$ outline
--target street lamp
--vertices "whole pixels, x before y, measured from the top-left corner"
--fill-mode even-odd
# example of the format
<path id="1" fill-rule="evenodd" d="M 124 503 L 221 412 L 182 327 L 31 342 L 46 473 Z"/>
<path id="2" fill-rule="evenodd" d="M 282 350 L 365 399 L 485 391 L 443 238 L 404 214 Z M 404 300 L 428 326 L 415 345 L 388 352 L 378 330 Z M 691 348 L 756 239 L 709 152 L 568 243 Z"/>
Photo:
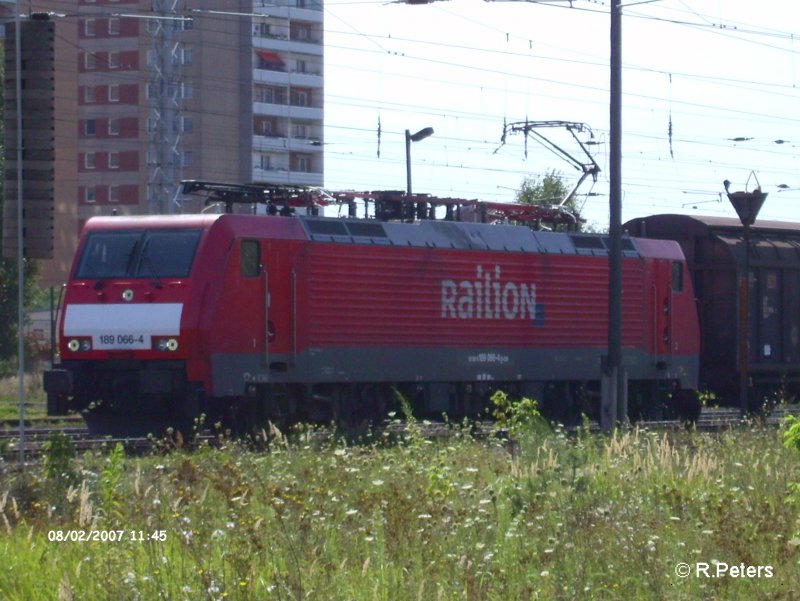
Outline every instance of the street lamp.
<path id="1" fill-rule="evenodd" d="M 759 187 L 751 192 L 740 191 L 736 192 L 729 192 L 730 181 L 725 180 L 724 184 L 728 198 L 736 211 L 743 226 L 744 264 L 740 273 L 739 284 L 740 288 L 739 303 L 738 354 L 740 411 L 743 417 L 748 411 L 748 404 L 749 318 L 750 249 L 750 228 L 753 224 L 768 194 L 762 192 Z"/>
<path id="2" fill-rule="evenodd" d="M 413 142 L 418 142 L 434 134 L 434 129 L 431 127 L 427 127 L 413 134 L 406 128 L 405 133 L 406 161 L 407 189 L 407 199 L 410 203 L 412 193 L 411 174 L 410 151 L 412 141 Z"/>

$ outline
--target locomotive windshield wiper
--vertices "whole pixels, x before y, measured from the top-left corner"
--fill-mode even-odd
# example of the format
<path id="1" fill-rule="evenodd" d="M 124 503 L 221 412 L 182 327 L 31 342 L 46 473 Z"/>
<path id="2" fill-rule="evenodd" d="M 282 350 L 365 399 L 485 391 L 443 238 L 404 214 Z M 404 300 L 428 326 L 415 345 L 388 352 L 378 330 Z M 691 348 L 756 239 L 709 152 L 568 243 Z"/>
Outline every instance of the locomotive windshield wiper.
<path id="1" fill-rule="evenodd" d="M 146 245 L 142 251 L 140 259 L 140 263 L 146 266 L 151 275 L 151 281 L 154 287 L 158 289 L 163 288 L 159 278 L 156 270 L 150 257 L 146 253 Z"/>

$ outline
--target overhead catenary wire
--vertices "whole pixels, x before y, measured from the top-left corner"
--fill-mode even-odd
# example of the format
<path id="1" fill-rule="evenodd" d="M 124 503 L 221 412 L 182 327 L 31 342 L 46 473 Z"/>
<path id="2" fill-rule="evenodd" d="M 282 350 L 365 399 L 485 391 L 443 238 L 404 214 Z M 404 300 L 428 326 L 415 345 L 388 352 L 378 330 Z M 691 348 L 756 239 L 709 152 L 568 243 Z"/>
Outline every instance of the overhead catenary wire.
<path id="1" fill-rule="evenodd" d="M 434 107 L 429 103 L 421 103 L 415 106 L 402 106 L 402 102 L 392 106 L 384 101 L 371 104 L 375 107 L 378 103 L 383 108 L 382 123 L 384 151 L 383 155 L 386 159 L 388 149 L 392 143 L 391 137 L 394 131 L 402 131 L 401 127 L 396 126 L 392 127 L 394 115 L 410 114 L 422 117 L 436 111 L 439 107 Z M 563 96 L 572 101 L 578 101 L 582 100 L 598 106 L 602 104 L 602 88 L 593 88 L 589 86 L 581 87 L 574 82 L 561 82 L 566 90 L 572 90 Z M 694 114 L 698 115 L 705 112 L 711 112 L 720 113 L 719 109 L 726 108 L 719 103 L 698 104 L 698 106 L 684 106 L 682 98 L 674 97 L 673 102 L 675 110 L 673 114 L 677 118 L 683 109 L 688 114 Z M 361 100 L 365 94 L 352 94 L 347 96 L 335 94 L 326 94 L 325 106 L 329 109 L 362 103 L 369 104 L 369 102 Z M 336 144 L 340 143 L 338 139 L 339 134 L 356 133 L 354 129 L 348 129 L 348 123 L 335 121 L 329 118 L 326 123 L 326 142 Z M 753 110 L 740 112 L 742 120 L 756 120 L 764 124 L 774 124 L 787 123 L 783 116 Z M 459 142 L 466 144 L 475 143 L 470 140 L 471 136 L 463 134 L 459 136 L 452 135 L 447 136 L 449 156 L 459 146 Z M 209 80 L 208 85 L 223 89 L 227 86 L 236 83 L 234 79 L 221 75 Z M 408 51 L 403 55 L 388 55 L 387 69 L 394 69 L 392 63 L 409 60 L 409 56 L 412 52 Z M 720 138 L 719 143 L 714 144 L 713 138 L 706 138 L 705 143 L 711 148 L 722 150 L 730 146 Z M 713 84 L 714 79 L 724 79 L 722 78 L 707 78 L 700 74 L 686 73 L 685 77 L 695 77 L 704 84 L 723 85 L 721 84 Z M 626 132 L 627 139 L 649 139 L 649 135 L 646 131 L 637 132 Z M 490 115 L 472 116 L 465 112 L 459 118 L 463 120 L 474 118 L 478 119 L 482 118 L 489 123 L 494 118 Z M 644 105 L 639 110 L 646 110 L 645 103 L 651 103 L 660 100 L 654 96 L 642 95 L 640 99 Z M 777 82 L 765 82 L 765 86 L 777 87 L 785 90 L 786 96 L 791 98 L 791 88 L 782 86 Z M 580 97 L 585 96 L 584 91 L 598 93 L 598 100 L 585 100 Z M 375 147 L 375 127 L 369 127 L 371 134 L 371 151 L 374 155 Z M 474 156 L 473 161 L 479 163 L 481 159 L 481 152 L 471 151 Z M 599 131 L 603 131 L 603 125 L 592 123 L 593 127 Z M 740 82 L 734 81 L 730 85 L 744 85 L 745 79 Z M 774 152 L 768 149 L 755 149 L 756 152 Z M 631 102 L 640 97 L 631 95 L 627 100 Z M 342 138 L 341 143 L 353 144 L 346 138 Z M 690 139 L 689 143 L 703 140 L 699 137 L 695 139 Z M 414 42 L 403 42 L 413 49 Z M 349 67 L 341 64 L 334 68 L 341 69 Z M 456 119 L 456 111 L 452 111 L 450 117 Z M 598 61 L 598 69 L 603 69 L 602 62 Z M 781 136 L 791 138 L 788 131 Z M 421 72 L 418 81 L 425 81 Z M 208 115 L 213 114 L 204 109 L 203 114 Z M 125 81 L 121 73 L 119 81 Z M 487 69 L 485 73 L 490 74 L 492 70 Z M 326 36 L 332 35 L 326 29 Z M 435 145 L 435 140 L 431 140 L 430 144 Z M 468 63 L 460 63 L 467 68 Z M 701 164 L 699 158 L 695 165 Z M 732 135 L 739 132 L 729 132 Z M 331 49 L 336 45 L 330 44 Z M 497 68 L 493 71 L 502 71 Z M 213 20 L 208 21 L 213 25 Z M 326 70 L 330 68 L 328 63 Z M 523 81 L 531 81 L 529 78 Z M 492 86 L 486 86 L 487 90 Z M 520 115 L 521 119 L 526 115 Z M 466 151 L 465 156 L 470 154 Z M 662 139 L 666 139 L 665 135 Z"/>

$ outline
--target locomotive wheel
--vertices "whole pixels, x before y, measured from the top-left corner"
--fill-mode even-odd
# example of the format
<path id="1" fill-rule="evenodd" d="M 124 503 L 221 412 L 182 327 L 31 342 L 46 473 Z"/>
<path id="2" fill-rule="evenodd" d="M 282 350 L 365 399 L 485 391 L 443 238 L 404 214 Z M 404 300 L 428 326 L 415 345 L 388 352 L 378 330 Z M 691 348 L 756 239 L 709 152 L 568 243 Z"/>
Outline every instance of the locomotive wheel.
<path id="1" fill-rule="evenodd" d="M 680 421 L 688 425 L 696 423 L 700 416 L 702 410 L 702 406 L 697 391 L 690 389 L 678 389 L 672 392 L 670 399 L 670 405 L 676 416 Z"/>

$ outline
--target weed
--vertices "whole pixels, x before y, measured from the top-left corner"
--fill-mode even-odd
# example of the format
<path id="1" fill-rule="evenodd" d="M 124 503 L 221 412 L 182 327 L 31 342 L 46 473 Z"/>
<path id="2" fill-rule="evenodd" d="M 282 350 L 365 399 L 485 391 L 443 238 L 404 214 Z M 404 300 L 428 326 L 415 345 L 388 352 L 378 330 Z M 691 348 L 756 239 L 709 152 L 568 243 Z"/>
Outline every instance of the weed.
<path id="1" fill-rule="evenodd" d="M 121 486 L 124 472 L 124 450 L 122 444 L 117 442 L 106 459 L 106 464 L 100 473 L 99 482 L 102 507 L 108 525 L 111 526 L 120 521 L 123 515 L 121 506 L 122 496 Z"/>
<path id="2" fill-rule="evenodd" d="M 493 407 L 492 415 L 500 428 L 506 428 L 511 436 L 515 438 L 521 435 L 534 433 L 539 434 L 548 433 L 552 431 L 547 421 L 542 415 L 538 408 L 538 403 L 534 400 L 528 398 L 512 399 L 505 391 L 499 390 L 492 395 L 491 400 Z"/>

